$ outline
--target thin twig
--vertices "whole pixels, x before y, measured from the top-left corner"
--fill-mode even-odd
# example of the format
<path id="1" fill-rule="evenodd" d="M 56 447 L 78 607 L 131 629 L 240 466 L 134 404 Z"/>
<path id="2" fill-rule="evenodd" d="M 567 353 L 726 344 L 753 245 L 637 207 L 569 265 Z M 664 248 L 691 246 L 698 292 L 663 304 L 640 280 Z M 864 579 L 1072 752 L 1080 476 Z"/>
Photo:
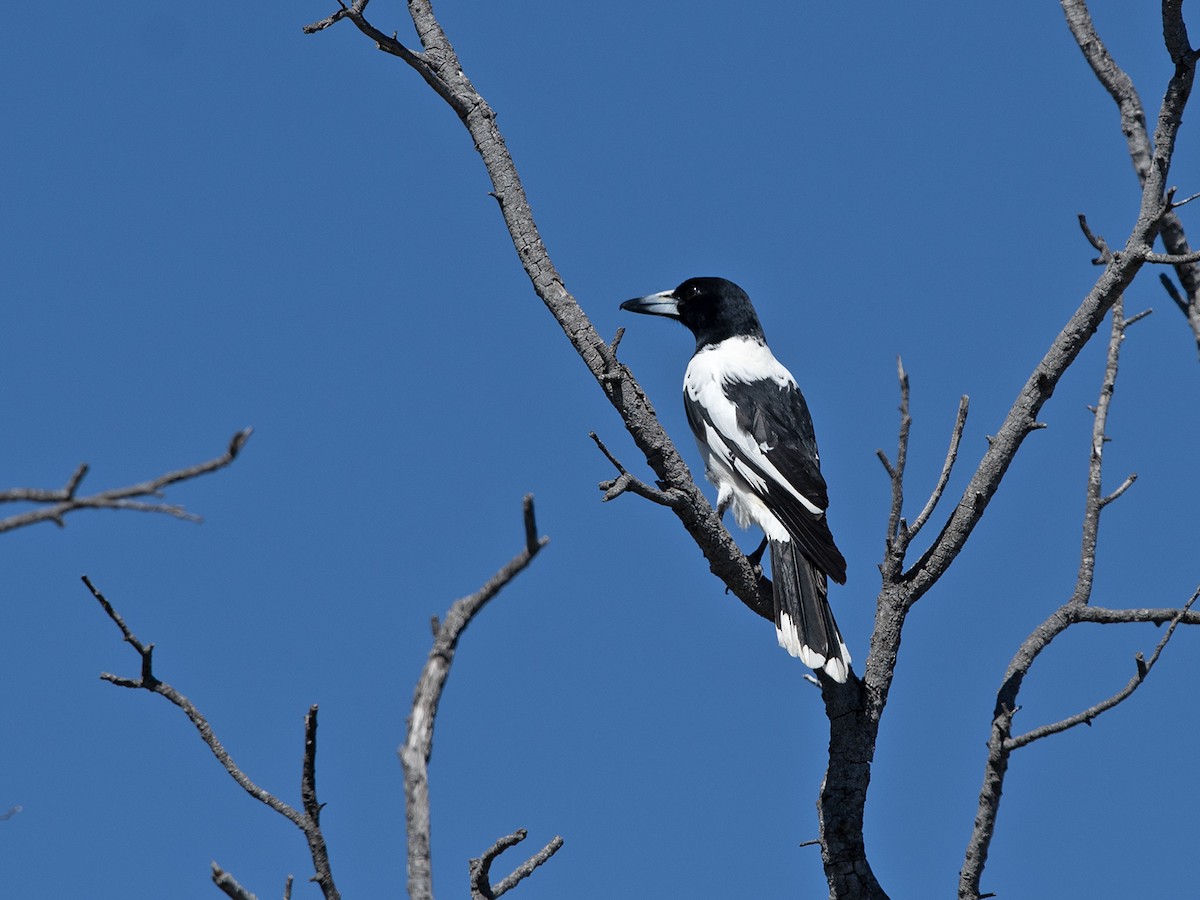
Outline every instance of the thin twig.
<path id="1" fill-rule="evenodd" d="M 1092 407 L 1093 420 L 1085 497 L 1085 507 L 1082 525 L 1082 543 L 1076 585 L 1070 602 L 1085 605 L 1090 599 L 1093 584 L 1100 515 L 1106 504 L 1124 492 L 1124 487 L 1107 502 L 1102 493 L 1103 449 L 1107 439 L 1107 420 L 1119 368 L 1120 352 L 1124 340 L 1125 326 L 1122 297 L 1117 297 L 1111 308 L 1111 327 L 1104 372 L 1096 405 Z"/>
<path id="2" fill-rule="evenodd" d="M 1131 472 L 1115 490 L 1099 499 L 1099 504 L 1100 508 L 1104 508 L 1124 494 L 1137 480 L 1137 474 Z"/>
<path id="3" fill-rule="evenodd" d="M 323 805 L 318 800 L 316 788 L 316 767 L 318 706 L 313 704 L 305 717 L 305 733 L 301 780 L 301 794 L 305 815 L 305 825 L 302 826 L 314 865 L 315 873 L 311 880 L 317 882 L 327 898 L 335 898 L 339 896 L 333 881 L 328 852 L 320 824 L 320 816 Z"/>
<path id="4" fill-rule="evenodd" d="M 911 421 L 909 410 L 910 391 L 909 380 L 901 359 L 898 355 L 897 360 L 897 373 L 900 391 L 900 419 L 896 459 L 894 465 L 890 465 L 881 451 L 876 452 L 888 472 L 891 484 L 891 504 L 887 524 L 886 541 L 887 545 L 890 549 L 898 542 L 905 547 L 907 543 L 905 529 L 902 525 L 903 491 L 903 481 L 907 458 Z"/>
<path id="5" fill-rule="evenodd" d="M 413 51 L 399 41 L 396 34 L 389 36 L 371 25 L 363 15 L 369 0 L 356 0 L 349 8 L 339 0 L 341 8 L 328 17 L 303 27 L 303 33 L 311 34 L 327 28 L 343 18 L 350 19 L 360 31 L 374 41 L 378 49 L 401 59 L 411 66 L 460 116 L 466 116 L 469 111 L 460 97 L 441 76 L 426 54 Z M 505 197 L 497 192 L 493 194 L 503 207 Z"/>
<path id="6" fill-rule="evenodd" d="M 879 460 L 884 468 L 890 480 L 895 478 L 896 471 L 885 451 L 884 452 L 881 448 L 876 450 L 876 456 Z"/>
<path id="7" fill-rule="evenodd" d="M 564 842 L 562 836 L 555 836 L 537 853 L 519 866 L 508 876 L 500 882 L 491 887 L 493 897 L 498 898 L 515 887 L 523 880 L 533 873 L 535 869 L 545 863 L 563 846 Z"/>
<path id="8" fill-rule="evenodd" d="M 619 327 L 616 332 L 613 340 L 609 346 L 609 352 L 615 360 L 619 346 L 625 333 L 625 327 Z"/>
<path id="9" fill-rule="evenodd" d="M 661 506 L 674 507 L 684 501 L 684 495 L 674 487 L 666 490 L 654 487 L 633 476 L 611 452 L 594 431 L 588 433 L 603 454 L 618 471 L 618 478 L 600 482 L 598 486 L 604 493 L 601 501 L 608 502 L 629 491 Z"/>
<path id="10" fill-rule="evenodd" d="M 956 460 L 968 413 L 969 399 L 967 395 L 961 395 L 955 423 L 953 427 L 948 450 L 942 469 L 935 487 L 922 511 L 908 529 L 910 539 L 916 536 L 935 510 L 949 480 Z"/>
<path id="11" fill-rule="evenodd" d="M 1179 625 L 1200 595 L 1199 587 L 1184 606 L 1177 611 L 1149 659 L 1145 659 L 1141 653 L 1136 654 L 1135 674 L 1123 688 L 1112 696 L 1079 713 L 1054 723 L 1044 725 L 1006 741 L 1007 749 L 1014 750 L 1040 739 L 1065 731 L 1080 724 L 1089 724 L 1101 714 L 1117 706 L 1135 692 L 1146 679 Z"/>
<path id="12" fill-rule="evenodd" d="M 1176 266 L 1193 263 L 1200 261 L 1200 251 L 1190 251 L 1192 252 L 1179 254 L 1165 254 L 1152 252 L 1148 252 L 1144 254 L 1145 261 L 1153 264 L 1163 264 Z"/>
<path id="13" fill-rule="evenodd" d="M 539 851 L 519 866 L 508 876 L 497 884 L 490 884 L 490 865 L 505 850 L 524 840 L 527 835 L 526 830 L 521 829 L 516 832 L 499 839 L 478 858 L 469 860 L 470 889 L 472 900 L 494 900 L 516 887 L 520 882 L 531 875 L 535 869 L 550 859 L 563 845 L 563 839 L 559 836 L 554 837 Z"/>
<path id="14" fill-rule="evenodd" d="M 200 464 L 170 472 L 151 480 L 123 487 L 110 489 L 85 497 L 77 497 L 77 490 L 88 470 L 87 463 L 79 465 L 62 489 L 14 488 L 0 492 L 0 502 L 27 502 L 47 505 L 0 520 L 0 533 L 46 521 L 64 526 L 66 514 L 83 509 L 115 509 L 159 513 L 198 523 L 201 519 L 178 505 L 141 501 L 134 498 L 161 497 L 168 486 L 220 470 L 234 461 L 252 433 L 252 429 L 246 428 L 234 435 L 224 453 L 220 456 Z"/>
<path id="15" fill-rule="evenodd" d="M 1113 254 L 1104 238 L 1093 233 L 1084 214 L 1080 213 L 1078 217 L 1079 224 L 1087 240 L 1100 255 L 1092 261 L 1094 265 L 1106 265 L 1113 260 Z"/>
<path id="16" fill-rule="evenodd" d="M 1178 617 L 1181 625 L 1200 625 L 1200 612 L 1188 609 L 1181 617 L 1179 608 L 1166 607 L 1152 608 L 1112 608 L 1089 605 L 1074 612 L 1075 621 L 1083 623 L 1106 625 L 1116 625 L 1136 623 L 1147 623 L 1160 626 L 1173 621 Z"/>
<path id="17" fill-rule="evenodd" d="M 520 829 L 512 834 L 501 837 L 478 858 L 472 858 L 469 862 L 470 890 L 472 900 L 493 900 L 494 896 L 490 883 L 490 867 L 493 860 L 501 853 L 524 840 L 527 834 L 526 829 Z"/>
<path id="18" fill-rule="evenodd" d="M 1170 297 L 1180 310 L 1186 315 L 1188 312 L 1189 305 L 1172 282 L 1169 275 L 1161 272 L 1159 276 L 1160 281 Z"/>
<path id="19" fill-rule="evenodd" d="M 233 900 L 258 900 L 257 896 L 245 888 L 229 873 L 221 868 L 215 860 L 211 864 L 212 875 L 211 876 L 214 883 L 220 890 Z"/>
<path id="20" fill-rule="evenodd" d="M 1172 202 L 1171 207 L 1173 209 L 1177 209 L 1198 199 L 1200 199 L 1200 192 L 1197 192 L 1181 200 L 1176 200 Z"/>

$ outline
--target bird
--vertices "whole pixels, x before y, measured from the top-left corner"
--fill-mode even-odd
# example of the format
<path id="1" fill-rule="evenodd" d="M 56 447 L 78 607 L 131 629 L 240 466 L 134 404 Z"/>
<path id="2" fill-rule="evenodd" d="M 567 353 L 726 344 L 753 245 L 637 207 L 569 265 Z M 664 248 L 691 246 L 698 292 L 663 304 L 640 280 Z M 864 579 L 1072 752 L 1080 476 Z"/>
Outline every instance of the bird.
<path id="1" fill-rule="evenodd" d="M 746 292 L 728 279 L 713 277 L 688 278 L 676 288 L 623 302 L 621 310 L 678 320 L 694 334 L 697 343 L 684 375 L 683 394 L 686 416 L 704 459 L 707 478 L 716 486 L 718 517 L 730 509 L 742 529 L 752 524 L 761 529 L 770 548 L 775 622 L 779 645 L 810 668 L 844 684 L 852 661 L 827 600 L 827 578 L 845 584 L 847 563 L 835 543 L 827 521 L 828 496 L 810 412 L 794 377 L 771 353 L 757 314 Z"/>

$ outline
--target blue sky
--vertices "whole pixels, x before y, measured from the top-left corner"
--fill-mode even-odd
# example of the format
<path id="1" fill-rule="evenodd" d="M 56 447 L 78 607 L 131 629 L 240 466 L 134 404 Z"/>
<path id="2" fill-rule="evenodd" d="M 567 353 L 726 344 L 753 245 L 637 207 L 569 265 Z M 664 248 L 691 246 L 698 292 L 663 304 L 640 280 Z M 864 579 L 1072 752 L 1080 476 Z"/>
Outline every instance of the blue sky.
<path id="1" fill-rule="evenodd" d="M 819 697 L 764 623 L 724 593 L 672 515 L 631 496 L 603 506 L 595 486 L 612 472 L 586 435 L 593 429 L 637 472 L 636 450 L 522 274 L 468 137 L 446 105 L 400 62 L 377 52 L 347 23 L 314 37 L 299 30 L 334 5 L 270 1 L 200 13 L 159 5 L 128 15 L 77 1 L 7 22 L 0 204 L 4 485 L 58 486 L 86 459 L 91 489 L 122 485 L 213 456 L 245 425 L 256 433 L 232 469 L 171 492 L 205 523 L 105 511 L 4 535 L 0 806 L 25 810 L 0 826 L 10 896 L 213 898 L 207 865 L 214 858 L 261 896 L 281 896 L 285 874 L 312 871 L 300 832 L 232 784 L 180 713 L 159 698 L 99 682 L 100 671 L 134 675 L 138 661 L 78 581 L 87 572 L 156 652 L 156 672 L 204 710 L 235 759 L 263 786 L 297 803 L 304 710 L 320 703 L 319 787 L 335 876 L 345 897 L 400 894 L 404 877 L 403 794 L 395 750 L 429 640 L 428 618 L 475 588 L 521 547 L 520 496 L 532 491 L 549 547 L 467 632 L 441 705 L 431 770 L 435 887 L 442 896 L 465 895 L 466 859 L 521 826 L 537 846 L 562 833 L 566 847 L 519 890 L 521 898 L 822 897 L 814 805 L 828 732 Z M 472 79 L 497 111 L 555 263 L 602 334 L 629 327 L 621 350 L 694 465 L 678 390 L 691 339 L 679 326 L 620 314 L 618 303 L 704 273 L 731 277 L 754 297 L 775 352 L 799 378 L 814 414 L 849 583 L 830 595 L 852 651 L 865 658 L 889 496 L 876 448 L 895 448 L 898 353 L 914 385 L 909 515 L 934 484 L 960 393 L 972 408 L 951 495 L 956 498 L 1021 383 L 1098 273 L 1074 217 L 1119 244 L 1136 216 L 1138 193 L 1112 103 L 1093 79 L 1054 4 L 783 4 L 651 3 L 632 14 L 590 4 L 442 2 L 437 9 Z M 1070 592 L 1076 567 L 1090 422 L 1103 356 L 1097 344 L 1059 388 L 964 555 L 911 616 L 874 769 L 866 831 L 875 872 L 895 898 L 952 896 L 974 813 L 994 692 L 1017 644 Z M 1136 697 L 1096 722 L 1015 754 L 984 885 L 1006 897 L 1181 895 L 1194 887 L 1194 781 L 1196 635 L 1182 632 Z M 1110 425 L 1108 485 L 1137 470 L 1139 483 L 1104 515 L 1096 604 L 1179 605 L 1195 588 L 1198 364 L 1184 320 L 1147 271 L 1127 294 L 1128 312 L 1156 308 L 1128 337 Z M 1151 627 L 1074 629 L 1034 666 L 1017 727 L 1056 720 L 1115 692 L 1160 634 Z M 1099 31 L 1154 111 L 1171 71 L 1155 11 L 1109 2 L 1094 6 Z M 1200 190 L 1194 124 L 1184 126 L 1172 178 L 1184 195 Z M 374 24 L 410 36 L 402 7 L 375 2 Z M 506 874 L 524 846 L 495 865 Z"/>

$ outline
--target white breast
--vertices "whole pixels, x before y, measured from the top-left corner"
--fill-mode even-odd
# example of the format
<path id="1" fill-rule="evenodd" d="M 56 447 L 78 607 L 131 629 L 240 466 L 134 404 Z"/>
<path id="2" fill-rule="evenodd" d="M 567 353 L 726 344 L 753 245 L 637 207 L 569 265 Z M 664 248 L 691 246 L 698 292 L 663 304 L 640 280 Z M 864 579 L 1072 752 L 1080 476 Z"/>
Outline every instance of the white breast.
<path id="1" fill-rule="evenodd" d="M 767 448 L 761 448 L 737 424 L 737 407 L 728 397 L 724 386 L 732 382 L 773 381 L 781 387 L 796 385 L 794 378 L 774 357 L 764 343 L 755 339 L 737 337 L 703 349 L 694 355 L 685 373 L 684 388 L 687 397 L 704 408 L 713 424 L 704 423 L 704 432 L 694 435 L 706 462 L 706 476 L 718 487 L 718 507 L 730 506 L 739 525 L 746 528 L 751 522 L 757 525 L 773 540 L 788 541 L 790 536 L 783 524 L 764 503 L 760 495 L 768 488 L 760 476 L 738 459 L 738 454 L 752 461 L 769 475 L 777 475 L 782 485 L 787 484 L 763 453 Z"/>

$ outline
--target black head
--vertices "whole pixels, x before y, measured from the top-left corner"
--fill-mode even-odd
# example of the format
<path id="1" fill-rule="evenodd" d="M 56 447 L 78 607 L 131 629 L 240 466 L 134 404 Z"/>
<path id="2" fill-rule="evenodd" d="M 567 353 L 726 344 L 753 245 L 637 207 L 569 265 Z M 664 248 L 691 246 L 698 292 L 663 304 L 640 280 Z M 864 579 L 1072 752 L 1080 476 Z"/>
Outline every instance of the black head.
<path id="1" fill-rule="evenodd" d="M 714 277 L 699 277 L 686 280 L 673 290 L 627 301 L 621 304 L 622 309 L 645 314 L 658 315 L 679 320 L 693 332 L 697 340 L 697 348 L 717 343 L 730 337 L 741 336 L 763 339 L 763 331 L 749 297 L 741 288 L 726 279 Z"/>

